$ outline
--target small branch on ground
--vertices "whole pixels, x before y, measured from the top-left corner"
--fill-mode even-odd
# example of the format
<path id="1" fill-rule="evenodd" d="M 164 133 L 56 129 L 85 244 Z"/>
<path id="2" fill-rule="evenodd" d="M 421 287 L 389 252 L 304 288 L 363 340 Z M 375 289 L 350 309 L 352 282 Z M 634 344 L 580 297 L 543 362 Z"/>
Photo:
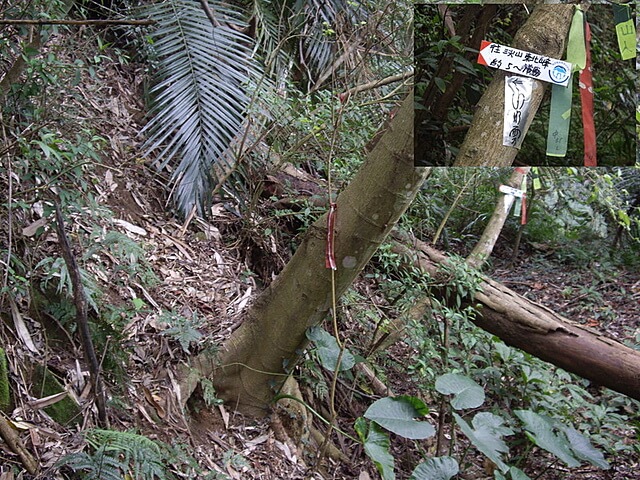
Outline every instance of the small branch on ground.
<path id="1" fill-rule="evenodd" d="M 17 454 L 28 472 L 33 475 L 37 474 L 39 470 L 39 466 L 37 461 L 31 453 L 25 447 L 18 434 L 11 426 L 3 414 L 0 414 L 0 436 L 12 451 Z"/>
<path id="2" fill-rule="evenodd" d="M 356 364 L 354 368 L 368 380 L 371 387 L 375 394 L 382 397 L 389 396 L 395 396 L 394 392 L 392 391 L 390 387 L 385 384 L 378 378 L 373 370 L 366 364 L 361 362 Z"/>
<path id="3" fill-rule="evenodd" d="M 56 227 L 61 253 L 66 264 L 69 276 L 72 282 L 74 301 L 76 308 L 76 321 L 81 335 L 81 339 L 86 360 L 88 362 L 98 415 L 98 422 L 102 428 L 107 426 L 107 421 L 105 401 L 105 395 L 101 378 L 100 365 L 97 358 L 88 324 L 88 304 L 81 278 L 80 271 L 70 245 L 69 239 L 64 229 L 64 221 L 58 201 L 54 200 L 56 223 Z"/>

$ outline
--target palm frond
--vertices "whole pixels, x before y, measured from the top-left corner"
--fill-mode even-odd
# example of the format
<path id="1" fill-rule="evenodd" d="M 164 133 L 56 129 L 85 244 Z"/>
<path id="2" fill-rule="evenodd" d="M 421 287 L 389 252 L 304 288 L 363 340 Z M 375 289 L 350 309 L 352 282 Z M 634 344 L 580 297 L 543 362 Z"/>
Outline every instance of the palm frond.
<path id="1" fill-rule="evenodd" d="M 243 123 L 252 99 L 247 87 L 253 78 L 254 85 L 262 74 L 261 68 L 254 60 L 252 54 L 253 40 L 241 31 L 246 25 L 241 19 L 241 15 L 229 6 L 216 3 L 212 10 L 219 22 L 214 27 L 196 0 L 168 0 L 150 5 L 146 13 L 157 22 L 157 28 L 151 35 L 153 42 L 152 46 L 158 58 L 157 83 L 151 92 L 155 94 L 153 106 L 150 111 L 151 119 L 143 131 L 148 137 L 143 147 L 146 156 L 155 155 L 155 167 L 162 168 L 178 163 L 173 172 L 173 180 L 176 184 L 173 196 L 180 211 L 186 215 L 195 205 L 201 213 L 210 200 L 211 191 L 218 179 L 228 176 L 236 162 L 232 149 L 233 142 L 242 136 Z"/>
<path id="2" fill-rule="evenodd" d="M 255 41 L 259 51 L 263 56 L 263 62 L 267 73 L 270 77 L 281 79 L 286 77 L 289 66 L 292 61 L 291 52 L 283 47 L 290 32 L 287 27 L 288 22 L 283 20 L 283 16 L 288 16 L 288 10 L 283 10 L 281 5 L 279 6 L 270 0 L 253 0 L 251 7 L 251 16 L 255 24 Z"/>
<path id="3" fill-rule="evenodd" d="M 301 60 L 306 68 L 306 74 L 311 85 L 318 87 L 318 80 L 327 77 L 326 72 L 334 69 L 334 62 L 339 59 L 345 60 L 341 53 L 349 51 L 349 45 L 357 44 L 357 25 L 366 18 L 365 9 L 360 6 L 358 2 L 346 0 L 333 0 L 329 1 L 317 0 L 313 0 L 305 2 L 295 2 L 302 7 L 301 12 L 305 19 L 299 43 L 299 49 Z"/>
<path id="4" fill-rule="evenodd" d="M 307 86 L 314 85 L 328 71 L 349 45 L 355 44 L 357 36 L 353 34 L 358 27 L 360 21 L 366 18 L 365 8 L 355 1 L 343 0 L 282 0 L 278 1 L 268 0 L 252 0 L 252 15 L 257 24 L 256 41 L 261 51 L 266 52 L 265 63 L 269 72 L 281 79 L 290 73 L 291 67 L 294 63 L 299 75 Z"/>

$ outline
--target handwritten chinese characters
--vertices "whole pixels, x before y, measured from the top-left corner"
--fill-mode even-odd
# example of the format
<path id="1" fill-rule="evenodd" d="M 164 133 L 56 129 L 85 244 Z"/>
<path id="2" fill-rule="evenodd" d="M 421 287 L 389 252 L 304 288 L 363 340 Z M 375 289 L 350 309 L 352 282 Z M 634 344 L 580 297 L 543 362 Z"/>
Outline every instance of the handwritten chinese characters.
<path id="1" fill-rule="evenodd" d="M 526 124 L 528 116 L 534 81 L 533 79 L 517 76 L 507 76 L 505 79 L 505 105 L 504 114 L 503 145 L 519 148 L 522 144 L 526 131 Z"/>
<path id="2" fill-rule="evenodd" d="M 478 63 L 491 67 L 496 68 L 512 73 L 521 75 L 564 86 L 568 85 L 571 75 L 572 67 L 570 63 L 548 57 L 485 41 L 482 42 L 478 58 Z"/>

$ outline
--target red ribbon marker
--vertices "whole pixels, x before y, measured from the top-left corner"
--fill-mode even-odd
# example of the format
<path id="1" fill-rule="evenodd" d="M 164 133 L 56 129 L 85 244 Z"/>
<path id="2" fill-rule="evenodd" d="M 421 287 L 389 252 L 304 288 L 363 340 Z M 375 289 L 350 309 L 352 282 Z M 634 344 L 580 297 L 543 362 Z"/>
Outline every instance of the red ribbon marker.
<path id="1" fill-rule="evenodd" d="M 333 270 L 337 270 L 334 252 L 334 233 L 335 219 L 337 207 L 336 203 L 330 203 L 330 209 L 328 213 L 327 220 L 327 241 L 326 246 L 325 267 Z"/>
<path id="2" fill-rule="evenodd" d="M 591 54 L 590 50 L 591 32 L 590 27 L 588 22 L 585 23 L 586 61 L 586 65 L 584 69 L 580 71 L 579 79 L 582 108 L 582 115 L 584 138 L 584 166 L 589 167 L 593 167 L 597 166 L 596 138 L 594 119 L 593 92 L 593 85 L 591 67 Z"/>
<path id="3" fill-rule="evenodd" d="M 522 199 L 521 212 L 521 225 L 526 225 L 527 221 L 527 214 L 526 197 L 526 193 L 523 193 Z"/>

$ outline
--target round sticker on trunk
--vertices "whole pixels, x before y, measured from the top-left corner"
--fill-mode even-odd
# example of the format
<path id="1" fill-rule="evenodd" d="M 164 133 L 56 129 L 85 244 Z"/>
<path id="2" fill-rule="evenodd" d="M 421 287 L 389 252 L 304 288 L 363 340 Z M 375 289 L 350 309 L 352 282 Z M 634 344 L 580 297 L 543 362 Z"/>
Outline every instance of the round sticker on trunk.
<path id="1" fill-rule="evenodd" d="M 569 70 L 564 63 L 557 62 L 557 63 L 552 65 L 550 72 L 550 78 L 556 83 L 560 84 L 564 83 L 571 74 L 570 68 Z"/>

